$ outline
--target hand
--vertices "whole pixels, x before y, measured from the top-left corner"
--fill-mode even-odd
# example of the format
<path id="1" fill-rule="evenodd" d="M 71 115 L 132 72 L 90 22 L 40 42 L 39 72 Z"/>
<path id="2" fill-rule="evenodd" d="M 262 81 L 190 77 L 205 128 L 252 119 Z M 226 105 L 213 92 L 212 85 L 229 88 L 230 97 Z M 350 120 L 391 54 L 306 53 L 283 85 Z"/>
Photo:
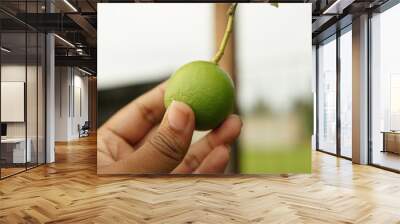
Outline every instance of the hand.
<path id="1" fill-rule="evenodd" d="M 182 174 L 201 173 L 223 173 L 229 161 L 230 150 L 229 145 L 239 136 L 242 124 L 240 118 L 236 115 L 230 115 L 217 129 L 213 130 L 197 142 L 191 144 L 192 137 L 195 126 L 195 119 L 194 114 L 190 107 L 183 103 L 175 101 L 165 110 L 163 101 L 165 88 L 165 82 L 133 101 L 118 112 L 103 125 L 98 131 L 98 147 L 97 162 L 99 174 L 148 174 L 155 173 L 159 174 L 166 173 Z"/>

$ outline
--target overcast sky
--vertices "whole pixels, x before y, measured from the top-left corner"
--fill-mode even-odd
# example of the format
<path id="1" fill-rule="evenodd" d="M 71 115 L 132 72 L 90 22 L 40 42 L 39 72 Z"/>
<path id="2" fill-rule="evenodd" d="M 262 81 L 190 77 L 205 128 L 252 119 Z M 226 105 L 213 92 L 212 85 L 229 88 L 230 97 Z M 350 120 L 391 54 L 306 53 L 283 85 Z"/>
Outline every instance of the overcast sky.
<path id="1" fill-rule="evenodd" d="M 166 78 L 178 67 L 192 60 L 208 60 L 213 56 L 215 49 L 214 36 L 214 4 L 208 4 L 115 4 L 98 4 L 98 89 L 112 88 L 152 80 Z M 287 108 L 293 99 L 300 96 L 311 96 L 311 4 L 280 4 L 278 9 L 262 2 L 251 4 L 238 4 L 235 28 L 236 42 L 236 52 L 239 81 L 238 93 L 240 105 L 245 109 L 250 109 L 259 98 L 277 108 Z"/>

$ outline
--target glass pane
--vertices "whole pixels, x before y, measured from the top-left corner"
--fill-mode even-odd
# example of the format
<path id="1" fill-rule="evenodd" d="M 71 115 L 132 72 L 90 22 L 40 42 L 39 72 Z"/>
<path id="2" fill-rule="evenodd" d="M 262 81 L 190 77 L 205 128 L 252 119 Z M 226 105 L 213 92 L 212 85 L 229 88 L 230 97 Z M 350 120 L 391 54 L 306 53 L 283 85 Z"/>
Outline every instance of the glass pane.
<path id="1" fill-rule="evenodd" d="M 27 35 L 27 48 L 28 58 L 27 65 L 27 83 L 26 81 L 27 89 L 26 99 L 27 107 L 26 106 L 27 114 L 27 141 L 29 145 L 28 149 L 30 148 L 31 153 L 29 155 L 30 157 L 27 164 L 28 168 L 32 167 L 37 165 L 37 134 L 38 130 L 37 117 L 37 96 L 37 75 L 38 71 L 37 64 L 38 60 L 37 53 L 37 41 L 38 41 L 36 32 L 28 32 Z"/>
<path id="2" fill-rule="evenodd" d="M 34 30 L 28 30 L 27 37 L 27 51 L 28 55 L 27 68 L 27 109 L 27 140 L 30 145 L 31 149 L 31 157 L 30 162 L 27 163 L 28 168 L 32 167 L 37 166 L 38 161 L 38 140 L 37 136 L 38 130 L 38 66 L 37 68 L 38 60 L 38 33 Z M 26 13 L 37 13 L 39 10 L 39 6 L 37 1 L 27 1 Z M 30 21 L 34 24 L 39 21 L 35 18 L 31 18 Z"/>
<path id="3" fill-rule="evenodd" d="M 341 131 L 341 155 L 347 157 L 352 158 L 352 34 L 351 30 L 340 37 L 340 76 L 340 109 Z"/>
<path id="4" fill-rule="evenodd" d="M 39 32 L 38 39 L 38 75 L 37 79 L 38 83 L 38 144 L 37 142 L 38 150 L 38 163 L 41 164 L 45 163 L 45 56 L 46 58 L 45 49 L 45 35 Z"/>
<path id="5" fill-rule="evenodd" d="M 2 48 L 7 50 L 1 50 L 2 57 L 1 66 L 1 110 L 2 134 L 1 145 L 2 177 L 8 176 L 25 170 L 26 161 L 30 159 L 30 150 L 26 151 L 26 130 L 25 107 L 26 75 L 26 34 L 21 32 L 22 33 L 1 33 L 1 42 Z"/>
<path id="6" fill-rule="evenodd" d="M 326 151 L 332 153 L 336 153 L 336 39 L 334 38 L 333 40 L 325 44 L 319 46 L 318 51 L 318 61 L 319 69 L 318 73 L 319 77 L 318 82 L 318 88 L 319 92 L 318 99 L 318 111 L 319 115 L 318 130 L 318 149 Z"/>
<path id="7" fill-rule="evenodd" d="M 400 87 L 400 64 L 398 58 L 398 52 L 400 52 L 400 34 L 396 28 L 400 20 L 400 5 L 397 5 L 392 8 L 380 14 L 375 15 L 372 19 L 372 60 L 372 78 L 371 82 L 372 88 L 372 113 L 372 163 L 393 169 L 400 170 L 400 115 L 399 111 Z"/>

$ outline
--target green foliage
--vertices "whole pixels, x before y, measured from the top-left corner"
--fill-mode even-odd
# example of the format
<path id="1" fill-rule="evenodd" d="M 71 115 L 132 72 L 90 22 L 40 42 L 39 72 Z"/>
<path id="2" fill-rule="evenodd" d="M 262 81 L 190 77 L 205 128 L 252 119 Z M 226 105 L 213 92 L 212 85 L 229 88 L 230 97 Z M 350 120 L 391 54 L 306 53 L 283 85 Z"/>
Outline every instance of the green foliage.
<path id="1" fill-rule="evenodd" d="M 295 145 L 291 146 L 289 145 L 273 146 L 275 147 L 246 145 L 241 147 L 240 154 L 240 172 L 250 174 L 266 174 L 271 173 L 275 174 L 296 173 L 311 173 L 311 149 L 310 144 L 305 144 L 301 145 Z"/>

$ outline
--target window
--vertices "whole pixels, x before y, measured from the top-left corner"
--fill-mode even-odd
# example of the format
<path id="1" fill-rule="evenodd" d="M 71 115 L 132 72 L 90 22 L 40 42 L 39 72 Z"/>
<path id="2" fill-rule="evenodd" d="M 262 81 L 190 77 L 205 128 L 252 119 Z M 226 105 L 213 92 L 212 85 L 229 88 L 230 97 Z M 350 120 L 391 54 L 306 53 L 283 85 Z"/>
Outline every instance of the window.
<path id="1" fill-rule="evenodd" d="M 352 158 L 352 36 L 351 27 L 349 27 L 349 30 L 340 36 L 340 123 L 340 154 L 345 157 Z"/>
<path id="2" fill-rule="evenodd" d="M 400 5 L 397 5 L 381 13 L 373 15 L 371 19 L 372 48 L 371 51 L 372 64 L 371 79 L 371 108 L 370 116 L 371 124 L 371 136 L 372 146 L 370 155 L 370 159 L 373 164 L 396 170 L 400 170 L 400 107 L 399 103 L 400 95 L 400 65 L 399 60 L 400 45 L 399 41 L 400 37 L 400 32 L 398 32 L 398 26 L 400 19 Z"/>
<path id="3" fill-rule="evenodd" d="M 336 41 L 335 36 L 329 40 L 325 43 L 319 45 L 318 52 L 318 111 L 319 115 L 318 122 L 318 149 L 324 151 L 332 153 L 336 153 L 336 74 Z"/>
<path id="4" fill-rule="evenodd" d="M 37 166 L 37 165 L 45 163 L 45 60 L 46 56 L 45 51 L 45 35 L 39 31 L 15 21 L 6 14 L 0 13 L 2 19 L 15 22 L 0 29 L 0 44 L 1 48 L 0 67 L 0 89 L 1 95 L 0 99 L 1 125 L 0 164 L 0 178 L 4 178 Z M 19 13 L 32 13 L 41 12 L 42 8 L 38 6 L 45 4 L 42 0 L 33 2 L 19 3 Z M 0 5 L 7 4 L 2 2 Z"/>
<path id="5" fill-rule="evenodd" d="M 390 85 L 390 130 L 396 131 L 400 130 L 400 99 L 399 101 L 400 93 L 400 73 L 396 74 L 391 74 Z"/>
<path id="6" fill-rule="evenodd" d="M 3 178 L 14 174 L 26 170 L 26 162 L 31 163 L 31 141 L 27 137 L 27 124 L 25 99 L 26 99 L 27 67 L 26 60 L 27 51 L 26 44 L 26 32 L 21 32 L 9 33 L 1 32 L 1 47 L 8 50 L 2 50 L 1 54 L 1 75 L 0 79 L 1 83 L 1 104 L 0 108 L 1 114 L 1 124 L 6 128 L 3 128 L 2 138 L 0 146 L 1 162 L 1 177 Z M 14 107 L 15 111 L 9 109 L 14 105 L 19 105 Z M 10 96 L 14 97 L 10 100 Z"/>

